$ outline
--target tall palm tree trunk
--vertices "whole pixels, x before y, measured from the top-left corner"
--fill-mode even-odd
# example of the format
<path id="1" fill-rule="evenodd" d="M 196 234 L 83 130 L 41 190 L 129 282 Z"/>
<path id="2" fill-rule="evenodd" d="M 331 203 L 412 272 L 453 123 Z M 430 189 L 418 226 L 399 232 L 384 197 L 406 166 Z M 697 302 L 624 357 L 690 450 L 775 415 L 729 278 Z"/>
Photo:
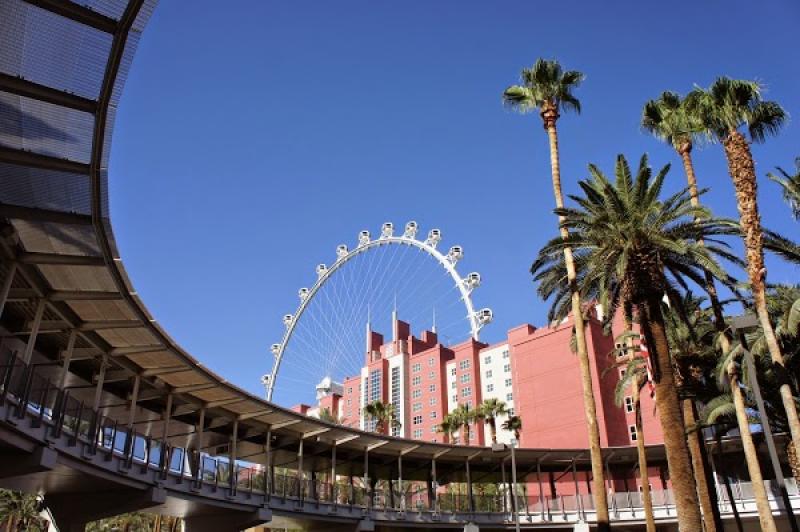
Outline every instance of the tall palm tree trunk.
<path id="1" fill-rule="evenodd" d="M 592 492 L 596 510 L 598 531 L 610 530 L 608 507 L 599 430 L 597 418 L 595 398 L 593 391 L 591 369 L 585 333 L 585 327 L 579 292 L 576 286 L 576 271 L 571 248 L 565 247 L 564 254 L 568 280 L 572 294 L 571 300 L 583 392 L 583 401 L 586 414 L 592 472 Z M 558 138 L 556 124 L 559 112 L 551 106 L 543 109 L 542 116 L 549 140 L 553 189 L 557 208 L 563 208 L 564 204 L 560 173 Z M 569 233 L 566 228 L 560 227 L 561 238 L 568 238 Z M 559 224 L 563 221 L 563 217 L 559 216 Z"/>
<path id="2" fill-rule="evenodd" d="M 687 430 L 687 438 L 702 511 L 704 518 L 706 532 L 717 532 L 718 507 L 712 499 L 710 487 L 707 481 L 706 470 L 703 458 L 700 438 L 701 432 L 695 429 L 698 422 L 693 403 L 694 399 L 683 399 L 684 422 Z M 726 328 L 713 278 L 710 272 L 705 271 L 705 289 L 711 300 L 711 304 L 714 309 L 714 322 L 716 330 L 721 333 L 723 340 L 723 350 L 726 354 L 729 349 L 729 343 L 725 332 Z M 696 176 L 691 155 L 692 147 L 692 142 L 686 142 L 677 150 L 682 160 L 687 179 L 692 207 L 700 207 Z M 703 245 L 702 238 L 698 244 Z"/>
<path id="3" fill-rule="evenodd" d="M 640 324 L 651 355 L 651 363 L 653 367 L 653 379 L 655 386 L 655 401 L 664 438 L 664 443 L 678 517 L 679 531 L 702 531 L 702 520 L 698 500 L 696 483 L 694 479 L 684 432 L 674 428 L 684 426 L 671 360 L 663 315 L 661 311 L 661 297 L 658 292 L 650 295 L 640 308 Z"/>
<path id="4" fill-rule="evenodd" d="M 735 130 L 731 130 L 723 142 L 728 164 L 729 172 L 734 184 L 740 216 L 740 223 L 744 236 L 748 275 L 750 282 L 756 311 L 773 364 L 773 369 L 777 373 L 780 384 L 779 390 L 787 417 L 793 443 L 796 449 L 800 449 L 800 422 L 791 389 L 788 381 L 783 357 L 770 321 L 767 309 L 765 284 L 766 272 L 763 253 L 763 236 L 757 202 L 757 187 L 755 169 L 749 145 L 743 135 Z"/>
<path id="5" fill-rule="evenodd" d="M 496 420 L 493 416 L 489 420 L 490 429 L 492 444 L 496 444 L 497 442 Z"/>
<path id="6" fill-rule="evenodd" d="M 653 511 L 652 498 L 650 487 L 648 472 L 648 466 L 646 454 L 640 406 L 640 380 L 636 378 L 636 382 L 633 383 L 632 398 L 634 406 L 637 454 L 642 488 L 642 500 L 644 508 L 646 525 L 646 532 L 657 532 Z"/>
<path id="7" fill-rule="evenodd" d="M 732 363 L 728 370 L 731 386 L 731 391 L 738 423 L 742 436 L 741 440 L 747 463 L 753 491 L 759 516 L 760 527 L 763 532 L 776 532 L 777 530 L 768 500 L 763 478 L 758 460 L 756 448 L 753 441 L 749 426 L 743 394 L 739 384 L 738 376 Z"/>

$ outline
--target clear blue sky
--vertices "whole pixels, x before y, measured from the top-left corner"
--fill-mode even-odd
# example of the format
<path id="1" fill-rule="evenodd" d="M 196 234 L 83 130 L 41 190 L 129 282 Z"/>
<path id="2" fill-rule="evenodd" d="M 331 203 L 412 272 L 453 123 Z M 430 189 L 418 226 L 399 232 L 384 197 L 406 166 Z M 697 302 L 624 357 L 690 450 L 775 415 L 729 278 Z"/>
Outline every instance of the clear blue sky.
<path id="1" fill-rule="evenodd" d="M 317 262 L 331 262 L 338 242 L 354 243 L 362 227 L 377 232 L 382 222 L 417 220 L 424 230 L 441 226 L 445 244 L 465 246 L 464 268 L 484 275 L 477 303 L 493 307 L 496 319 L 484 338 L 495 342 L 513 325 L 545 322 L 546 305 L 537 299 L 527 270 L 540 244 L 555 234 L 547 142 L 538 115 L 518 116 L 502 108 L 500 94 L 537 57 L 558 58 L 565 67 L 583 70 L 588 77 L 577 93 L 584 105 L 583 115 L 564 115 L 560 121 L 563 180 L 571 192 L 591 161 L 610 172 L 617 152 L 635 159 L 648 151 L 654 166 L 672 162 L 671 187 L 684 186 L 682 167 L 671 150 L 640 131 L 638 124 L 642 103 L 666 89 L 687 92 L 694 84 L 707 85 L 718 75 L 760 79 L 769 87 L 768 97 L 780 101 L 795 118 L 780 136 L 754 148 L 760 177 L 777 165 L 791 168 L 800 151 L 800 80 L 796 40 L 800 6 L 792 0 L 759 3 L 721 0 L 666 4 L 647 2 L 519 2 L 512 4 L 473 1 L 403 2 L 371 1 L 315 2 L 163 0 L 156 10 L 140 44 L 120 106 L 111 159 L 112 218 L 124 261 L 135 285 L 157 319 L 192 354 L 230 380 L 258 393 L 257 377 L 267 368 L 268 348 L 283 332 L 281 316 L 295 307 L 297 287 L 312 284 Z M 700 182 L 713 189 L 705 199 L 720 216 L 737 214 L 721 148 L 713 145 L 694 154 Z M 765 224 L 798 239 L 800 234 L 774 185 L 762 178 L 760 198 Z M 797 271 L 773 259 L 769 272 L 770 281 L 797 281 Z"/>

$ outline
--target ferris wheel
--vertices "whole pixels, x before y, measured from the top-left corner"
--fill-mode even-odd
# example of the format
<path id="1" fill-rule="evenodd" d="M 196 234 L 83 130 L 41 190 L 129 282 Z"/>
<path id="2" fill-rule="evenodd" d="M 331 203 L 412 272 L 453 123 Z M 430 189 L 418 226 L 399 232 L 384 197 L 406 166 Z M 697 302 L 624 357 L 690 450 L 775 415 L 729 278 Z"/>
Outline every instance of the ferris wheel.
<path id="1" fill-rule="evenodd" d="M 322 263 L 315 267 L 316 279 L 311 288 L 303 287 L 298 290 L 299 304 L 294 313 L 283 315 L 285 331 L 280 342 L 270 346 L 274 358 L 271 371 L 261 378 L 267 400 L 273 400 L 273 395 L 278 393 L 277 402 L 294 404 L 303 401 L 319 381 L 342 382 L 345 377 L 359 375 L 365 359 L 365 335 L 371 331 L 391 333 L 393 319 L 399 318 L 411 325 L 412 331 L 426 329 L 436 333 L 443 343 L 457 343 L 470 338 L 479 339 L 481 329 L 493 320 L 490 308 L 475 309 L 472 292 L 481 285 L 481 276 L 476 271 L 462 277 L 456 268 L 464 256 L 463 247 L 454 244 L 446 253 L 438 250 L 442 237 L 440 229 L 431 229 L 424 240 L 417 238 L 418 223 L 411 221 L 406 224 L 402 234 L 395 234 L 392 222 L 383 223 L 378 238 L 373 238 L 368 230 L 360 231 L 355 248 L 341 243 L 336 249 L 334 262 L 329 265 Z"/>

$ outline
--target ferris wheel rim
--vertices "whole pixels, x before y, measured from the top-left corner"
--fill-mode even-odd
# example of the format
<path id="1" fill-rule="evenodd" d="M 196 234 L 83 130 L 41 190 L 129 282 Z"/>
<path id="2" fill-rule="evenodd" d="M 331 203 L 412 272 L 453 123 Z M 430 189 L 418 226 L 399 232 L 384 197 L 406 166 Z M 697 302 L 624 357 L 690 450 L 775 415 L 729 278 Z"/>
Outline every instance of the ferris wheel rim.
<path id="1" fill-rule="evenodd" d="M 462 254 L 461 246 L 452 246 L 447 256 L 436 248 L 441 234 L 438 229 L 431 230 L 428 239 L 423 241 L 416 238 L 416 222 L 408 222 L 414 225 L 414 232 L 409 233 L 408 228 L 403 235 L 383 234 L 378 238 L 360 242 L 357 246 L 351 249 L 346 248 L 346 253 L 340 253 L 341 245 L 337 248 L 337 260 L 329 266 L 319 265 L 325 268 L 302 299 L 294 315 L 285 315 L 284 319 L 290 318 L 283 336 L 277 350 L 273 352 L 275 358 L 272 371 L 261 378 L 266 390 L 266 399 L 271 402 L 277 377 L 286 347 L 300 318 L 316 294 L 334 273 L 355 257 L 372 249 L 390 245 L 408 245 L 423 251 L 436 260 L 446 271 L 455 283 L 466 308 L 472 339 L 479 340 L 480 331 L 485 324 L 491 321 L 491 310 L 481 308 L 481 312 L 489 312 L 489 320 L 481 320 L 476 312 L 471 296 L 474 287 L 467 282 L 468 278 L 461 277 L 456 268 L 457 258 L 453 261 L 450 257 L 455 248 Z M 436 231 L 437 239 L 433 241 L 431 235 Z M 368 231 L 361 231 L 361 235 L 366 234 L 368 239 Z M 384 223 L 384 227 L 392 224 Z"/>

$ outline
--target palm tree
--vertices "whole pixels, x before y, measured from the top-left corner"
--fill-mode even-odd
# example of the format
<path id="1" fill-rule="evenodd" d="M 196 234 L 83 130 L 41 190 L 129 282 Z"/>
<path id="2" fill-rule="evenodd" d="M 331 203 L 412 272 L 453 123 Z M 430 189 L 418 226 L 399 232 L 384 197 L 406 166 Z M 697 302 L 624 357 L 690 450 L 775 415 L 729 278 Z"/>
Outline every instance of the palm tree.
<path id="1" fill-rule="evenodd" d="M 520 417 L 516 415 L 508 417 L 506 421 L 501 426 L 503 430 L 509 431 L 513 433 L 516 440 L 519 441 L 522 428 L 522 421 Z"/>
<path id="2" fill-rule="evenodd" d="M 463 429 L 464 432 L 463 445 L 470 445 L 471 435 L 471 424 L 476 422 L 481 413 L 471 408 L 465 404 L 461 404 L 449 414 L 455 422 L 456 426 Z"/>
<path id="3" fill-rule="evenodd" d="M 335 413 L 332 413 L 330 409 L 326 407 L 319 410 L 318 416 L 320 420 L 333 424 L 341 424 L 341 421 Z"/>
<path id="4" fill-rule="evenodd" d="M 607 311 L 605 321 L 610 321 L 620 308 L 635 310 L 650 354 L 657 409 L 665 438 L 665 450 L 676 499 L 679 527 L 683 530 L 700 530 L 702 526 L 696 487 L 683 431 L 675 431 L 683 422 L 661 304 L 665 294 L 674 293 L 677 287 L 687 286 L 687 279 L 702 285 L 705 269 L 720 279 L 728 277 L 715 261 L 715 256 L 735 261 L 733 254 L 713 237 L 731 232 L 728 223 L 711 218 L 707 209 L 692 206 L 688 190 L 683 190 L 661 201 L 659 197 L 670 165 L 665 166 L 654 178 L 645 155 L 641 159 L 638 170 L 634 176 L 625 158 L 620 154 L 615 168 L 616 182 L 611 183 L 595 165 L 589 165 L 591 178 L 579 182 L 585 196 L 571 196 L 579 207 L 556 210 L 563 220 L 562 226 L 572 232 L 568 236 L 556 238 L 543 247 L 531 269 L 534 275 L 562 268 L 557 254 L 566 247 L 575 249 L 576 260 L 581 266 L 580 284 L 577 288 L 580 293 L 595 296 Z M 699 239 L 706 239 L 706 247 L 698 243 Z"/>
<path id="5" fill-rule="evenodd" d="M 380 399 L 366 405 L 364 411 L 367 416 L 375 422 L 375 433 L 386 433 L 387 429 L 402 426 L 397 419 L 394 404 L 390 403 L 383 403 Z"/>
<path id="6" fill-rule="evenodd" d="M 508 87 L 503 94 L 504 104 L 521 113 L 528 113 L 538 110 L 549 139 L 552 184 L 557 210 L 564 207 L 560 170 L 557 123 L 561 111 L 574 111 L 579 114 L 581 109 L 580 101 L 572 94 L 585 78 L 583 73 L 573 70 L 564 71 L 557 61 L 538 58 L 532 67 L 523 69 L 521 73 L 521 84 Z M 571 308 L 574 324 L 583 391 L 583 400 L 587 423 L 593 482 L 592 491 L 595 505 L 598 530 L 604 531 L 609 529 L 608 505 L 605 486 L 603 462 L 595 399 L 580 296 L 576 287 L 576 269 L 571 248 L 567 246 L 562 250 L 570 293 Z M 559 216 L 560 231 L 563 238 L 568 238 L 568 230 L 562 225 L 563 219 Z"/>
<path id="7" fill-rule="evenodd" d="M 647 461 L 642 423 L 640 397 L 640 391 L 648 382 L 646 362 L 643 357 L 635 355 L 633 350 L 625 347 L 626 351 L 630 349 L 625 360 L 618 364 L 625 367 L 624 377 L 618 381 L 615 392 L 615 403 L 620 407 L 624 405 L 629 389 L 634 410 L 636 442 L 638 460 L 642 490 L 642 501 L 644 509 L 647 532 L 656 532 L 656 526 L 653 511 Z M 632 331 L 627 331 L 620 337 L 626 338 L 634 334 Z"/>
<path id="8" fill-rule="evenodd" d="M 702 123 L 696 113 L 692 112 L 677 93 L 664 91 L 658 99 L 648 101 L 644 106 L 642 118 L 642 126 L 657 138 L 671 145 L 681 158 L 686 176 L 692 206 L 700 207 L 698 186 L 691 154 L 695 139 L 703 130 Z M 697 423 L 693 399 L 683 399 L 684 420 L 689 436 L 689 446 L 703 512 L 706 517 L 706 532 L 716 532 L 716 523 L 709 518 L 714 510 L 705 474 L 697 432 L 693 428 Z M 726 327 L 713 278 L 709 272 L 704 273 L 704 288 L 709 295 L 715 312 L 717 327 L 721 334 L 722 347 L 725 352 L 729 349 L 729 341 L 725 331 Z"/>
<path id="9" fill-rule="evenodd" d="M 775 168 L 782 176 L 777 176 L 771 173 L 767 174 L 770 179 L 778 184 L 782 189 L 783 194 L 786 201 L 792 210 L 792 213 L 795 219 L 800 221 L 800 157 L 795 159 L 796 173 L 790 174 L 781 167 Z"/>
<path id="10" fill-rule="evenodd" d="M 769 318 L 766 302 L 766 269 L 764 264 L 763 237 L 757 201 L 757 183 L 754 163 L 748 140 L 740 129 L 746 125 L 752 142 L 763 142 L 768 135 L 776 135 L 787 118 L 785 112 L 778 103 L 762 100 L 760 85 L 755 82 L 721 77 L 716 80 L 708 90 L 696 89 L 688 96 L 688 106 L 701 120 L 705 131 L 710 137 L 723 145 L 736 195 L 747 260 L 747 270 L 755 308 L 773 364 L 785 372 L 783 356 Z M 788 381 L 780 384 L 781 398 L 785 409 L 794 446 L 800 450 L 800 420 Z"/>
<path id="11" fill-rule="evenodd" d="M 437 428 L 438 432 L 443 433 L 447 442 L 453 443 L 457 443 L 457 441 L 450 441 L 455 439 L 454 435 L 458 430 L 458 425 L 456 421 L 451 414 L 447 414 L 449 415 L 445 415 L 442 421 Z"/>
<path id="12" fill-rule="evenodd" d="M 6 523 L 6 531 L 19 531 L 42 532 L 47 530 L 46 521 L 40 516 L 41 510 L 41 502 L 38 496 L 10 490 L 0 489 L 0 523 Z"/>
<path id="13" fill-rule="evenodd" d="M 509 413 L 504 402 L 496 398 L 491 398 L 483 401 L 478 407 L 484 421 L 490 427 L 491 439 L 493 445 L 497 443 L 497 438 L 496 417 Z"/>

